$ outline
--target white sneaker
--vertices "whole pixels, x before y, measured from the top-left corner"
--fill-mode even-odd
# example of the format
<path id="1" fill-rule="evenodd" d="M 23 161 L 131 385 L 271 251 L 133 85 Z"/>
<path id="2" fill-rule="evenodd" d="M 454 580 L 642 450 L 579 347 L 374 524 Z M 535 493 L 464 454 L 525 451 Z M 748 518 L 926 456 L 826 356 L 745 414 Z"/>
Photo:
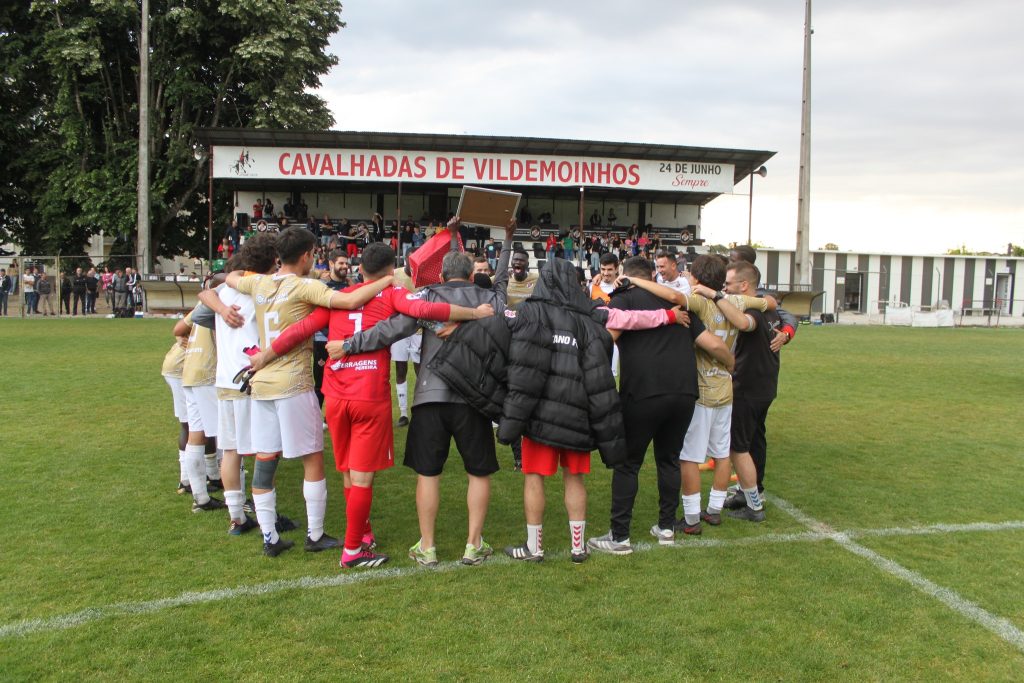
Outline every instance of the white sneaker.
<path id="1" fill-rule="evenodd" d="M 616 555 L 627 555 L 633 552 L 629 539 L 622 541 L 615 541 L 610 531 L 604 535 L 588 539 L 587 545 L 591 550 Z"/>
<path id="2" fill-rule="evenodd" d="M 659 545 L 674 545 L 674 529 L 664 529 L 657 525 L 652 526 L 650 530 L 651 535 L 658 539 Z"/>
<path id="3" fill-rule="evenodd" d="M 325 432 L 328 428 L 328 425 L 324 420 L 323 425 L 323 429 Z"/>

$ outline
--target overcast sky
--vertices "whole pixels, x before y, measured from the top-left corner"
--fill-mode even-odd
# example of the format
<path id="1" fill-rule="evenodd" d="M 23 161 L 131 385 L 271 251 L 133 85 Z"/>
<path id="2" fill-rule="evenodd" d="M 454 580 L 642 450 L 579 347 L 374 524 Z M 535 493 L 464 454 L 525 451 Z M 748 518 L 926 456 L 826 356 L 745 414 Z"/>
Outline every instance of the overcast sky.
<path id="1" fill-rule="evenodd" d="M 755 149 L 776 151 L 765 179 L 755 178 L 753 240 L 782 249 L 795 246 L 804 4 L 801 0 L 694 0 L 473 2 L 353 0 L 344 4 L 346 26 L 331 42 L 341 62 L 324 80 L 321 92 L 333 110 L 339 130 L 539 136 Z M 963 243 L 973 249 L 1003 252 L 1008 242 L 1024 243 L 1024 39 L 1024 2 L 1006 0 L 833 0 L 814 3 L 810 248 L 834 241 L 841 249 L 936 254 Z M 746 241 L 748 183 L 709 204 L 703 217 L 703 236 L 712 242 Z"/>

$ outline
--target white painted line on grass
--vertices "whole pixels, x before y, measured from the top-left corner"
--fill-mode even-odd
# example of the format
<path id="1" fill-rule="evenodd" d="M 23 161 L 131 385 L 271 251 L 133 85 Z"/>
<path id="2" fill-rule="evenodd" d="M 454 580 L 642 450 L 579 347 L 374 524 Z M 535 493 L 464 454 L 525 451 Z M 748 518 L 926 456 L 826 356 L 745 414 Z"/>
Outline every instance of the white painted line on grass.
<path id="1" fill-rule="evenodd" d="M 815 532 L 825 534 L 844 549 L 867 560 L 876 567 L 889 574 L 905 581 L 924 593 L 938 600 L 954 611 L 986 628 L 1024 653 L 1024 633 L 1008 620 L 991 613 L 952 590 L 938 585 L 916 572 L 907 568 L 852 540 L 851 535 L 833 530 L 830 526 L 813 518 L 783 499 L 773 495 L 768 498 L 772 504 Z M 986 525 L 976 530 L 991 530 L 987 527 L 997 525 Z M 943 533 L 929 530 L 924 533 Z M 900 535 L 895 533 L 874 535 Z M 970 526 L 966 525 L 946 525 L 951 526 Z"/>
<path id="2" fill-rule="evenodd" d="M 230 599 L 271 594 L 291 590 L 317 589 L 355 584 L 373 580 L 397 579 L 434 571 L 449 571 L 463 567 L 459 562 L 449 562 L 430 570 L 417 567 L 400 567 L 377 570 L 346 571 L 334 576 L 309 576 L 207 591 L 182 593 L 176 596 L 145 601 L 127 602 L 91 608 L 53 617 L 22 620 L 0 625 L 0 640 L 37 633 L 61 631 L 115 616 L 152 613 L 176 607 L 191 606 Z M 785 501 L 772 496 L 771 501 L 812 530 L 803 532 L 759 535 L 726 539 L 686 537 L 670 547 L 648 542 L 633 543 L 634 552 L 645 552 L 657 549 L 685 550 L 799 542 L 816 542 L 834 540 L 840 535 L 853 545 L 852 537 L 871 536 L 903 536 L 962 532 L 967 533 L 1024 529 L 1024 521 L 951 525 L 941 524 L 917 527 L 854 530 L 840 533 L 806 515 Z M 485 566 L 514 562 L 504 557 L 495 556 L 486 561 Z M 569 557 L 567 552 L 546 554 L 546 560 L 556 560 Z"/>

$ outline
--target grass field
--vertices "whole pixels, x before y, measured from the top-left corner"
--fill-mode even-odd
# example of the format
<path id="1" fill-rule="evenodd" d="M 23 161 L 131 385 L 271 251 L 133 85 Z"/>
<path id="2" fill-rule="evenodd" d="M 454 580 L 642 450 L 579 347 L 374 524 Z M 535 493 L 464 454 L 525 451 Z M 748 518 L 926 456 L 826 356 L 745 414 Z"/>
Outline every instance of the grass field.
<path id="1" fill-rule="evenodd" d="M 523 566 L 494 557 L 479 568 L 457 566 L 465 535 L 464 479 L 454 454 L 443 487 L 438 533 L 439 570 L 419 570 L 404 552 L 417 539 L 412 472 L 399 466 L 378 478 L 373 514 L 378 539 L 393 559 L 385 571 L 339 571 L 336 553 L 261 556 L 259 535 L 228 537 L 226 515 L 189 513 L 190 500 L 175 494 L 177 426 L 158 366 L 171 341 L 168 320 L 1 320 L 1 517 L 5 535 L 0 551 L 0 680 L 238 679 L 500 680 L 1024 680 L 1024 509 L 1019 492 L 1024 475 L 1020 430 L 1024 401 L 1024 332 L 986 329 L 805 328 L 784 352 L 781 392 L 769 418 L 768 521 L 760 526 L 733 520 L 670 548 L 649 547 L 646 529 L 657 519 L 653 468 L 644 467 L 632 536 L 644 549 L 627 558 L 596 556 L 581 566 L 572 565 L 559 481 L 549 482 L 544 564 Z M 521 476 L 511 471 L 509 449 L 498 447 L 504 469 L 496 475 L 485 537 L 496 547 L 522 541 Z M 599 464 L 589 479 L 588 537 L 607 531 L 610 476 Z M 292 462 L 279 469 L 278 509 L 302 520 L 301 468 Z M 329 472 L 328 534 L 341 533 L 340 478 Z"/>

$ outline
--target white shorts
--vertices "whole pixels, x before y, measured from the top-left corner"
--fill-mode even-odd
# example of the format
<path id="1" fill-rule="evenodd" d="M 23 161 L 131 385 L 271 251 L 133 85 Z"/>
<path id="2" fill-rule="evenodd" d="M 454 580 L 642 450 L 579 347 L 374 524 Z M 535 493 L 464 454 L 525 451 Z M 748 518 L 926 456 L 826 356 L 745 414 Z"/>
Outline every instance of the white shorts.
<path id="1" fill-rule="evenodd" d="M 411 360 L 414 363 L 420 363 L 421 353 L 422 334 L 415 334 L 400 340 L 392 344 L 390 349 L 392 360 L 398 362 L 403 362 Z"/>
<path id="2" fill-rule="evenodd" d="M 185 395 L 183 389 L 181 377 L 174 377 L 165 375 L 164 378 L 171 390 L 173 399 L 174 413 L 179 422 L 183 423 L 188 421 L 188 416 Z"/>
<path id="3" fill-rule="evenodd" d="M 274 453 L 281 452 L 284 458 L 297 458 L 323 450 L 323 420 L 316 395 L 312 390 L 289 398 L 266 400 L 252 400 L 252 447 L 259 453 Z"/>
<path id="4" fill-rule="evenodd" d="M 215 386 L 211 385 L 184 387 L 183 389 L 186 401 L 189 432 L 202 432 L 208 437 L 216 437 L 218 422 L 217 391 Z"/>
<path id="5" fill-rule="evenodd" d="M 713 408 L 696 404 L 679 459 L 687 462 L 704 463 L 707 456 L 717 459 L 725 458 L 729 456 L 732 404 Z"/>
<path id="6" fill-rule="evenodd" d="M 218 424 L 217 443 L 218 447 L 224 450 L 234 450 L 243 455 L 250 455 L 255 453 L 252 436 L 251 406 L 252 400 L 246 395 L 244 398 L 218 401 Z"/>

